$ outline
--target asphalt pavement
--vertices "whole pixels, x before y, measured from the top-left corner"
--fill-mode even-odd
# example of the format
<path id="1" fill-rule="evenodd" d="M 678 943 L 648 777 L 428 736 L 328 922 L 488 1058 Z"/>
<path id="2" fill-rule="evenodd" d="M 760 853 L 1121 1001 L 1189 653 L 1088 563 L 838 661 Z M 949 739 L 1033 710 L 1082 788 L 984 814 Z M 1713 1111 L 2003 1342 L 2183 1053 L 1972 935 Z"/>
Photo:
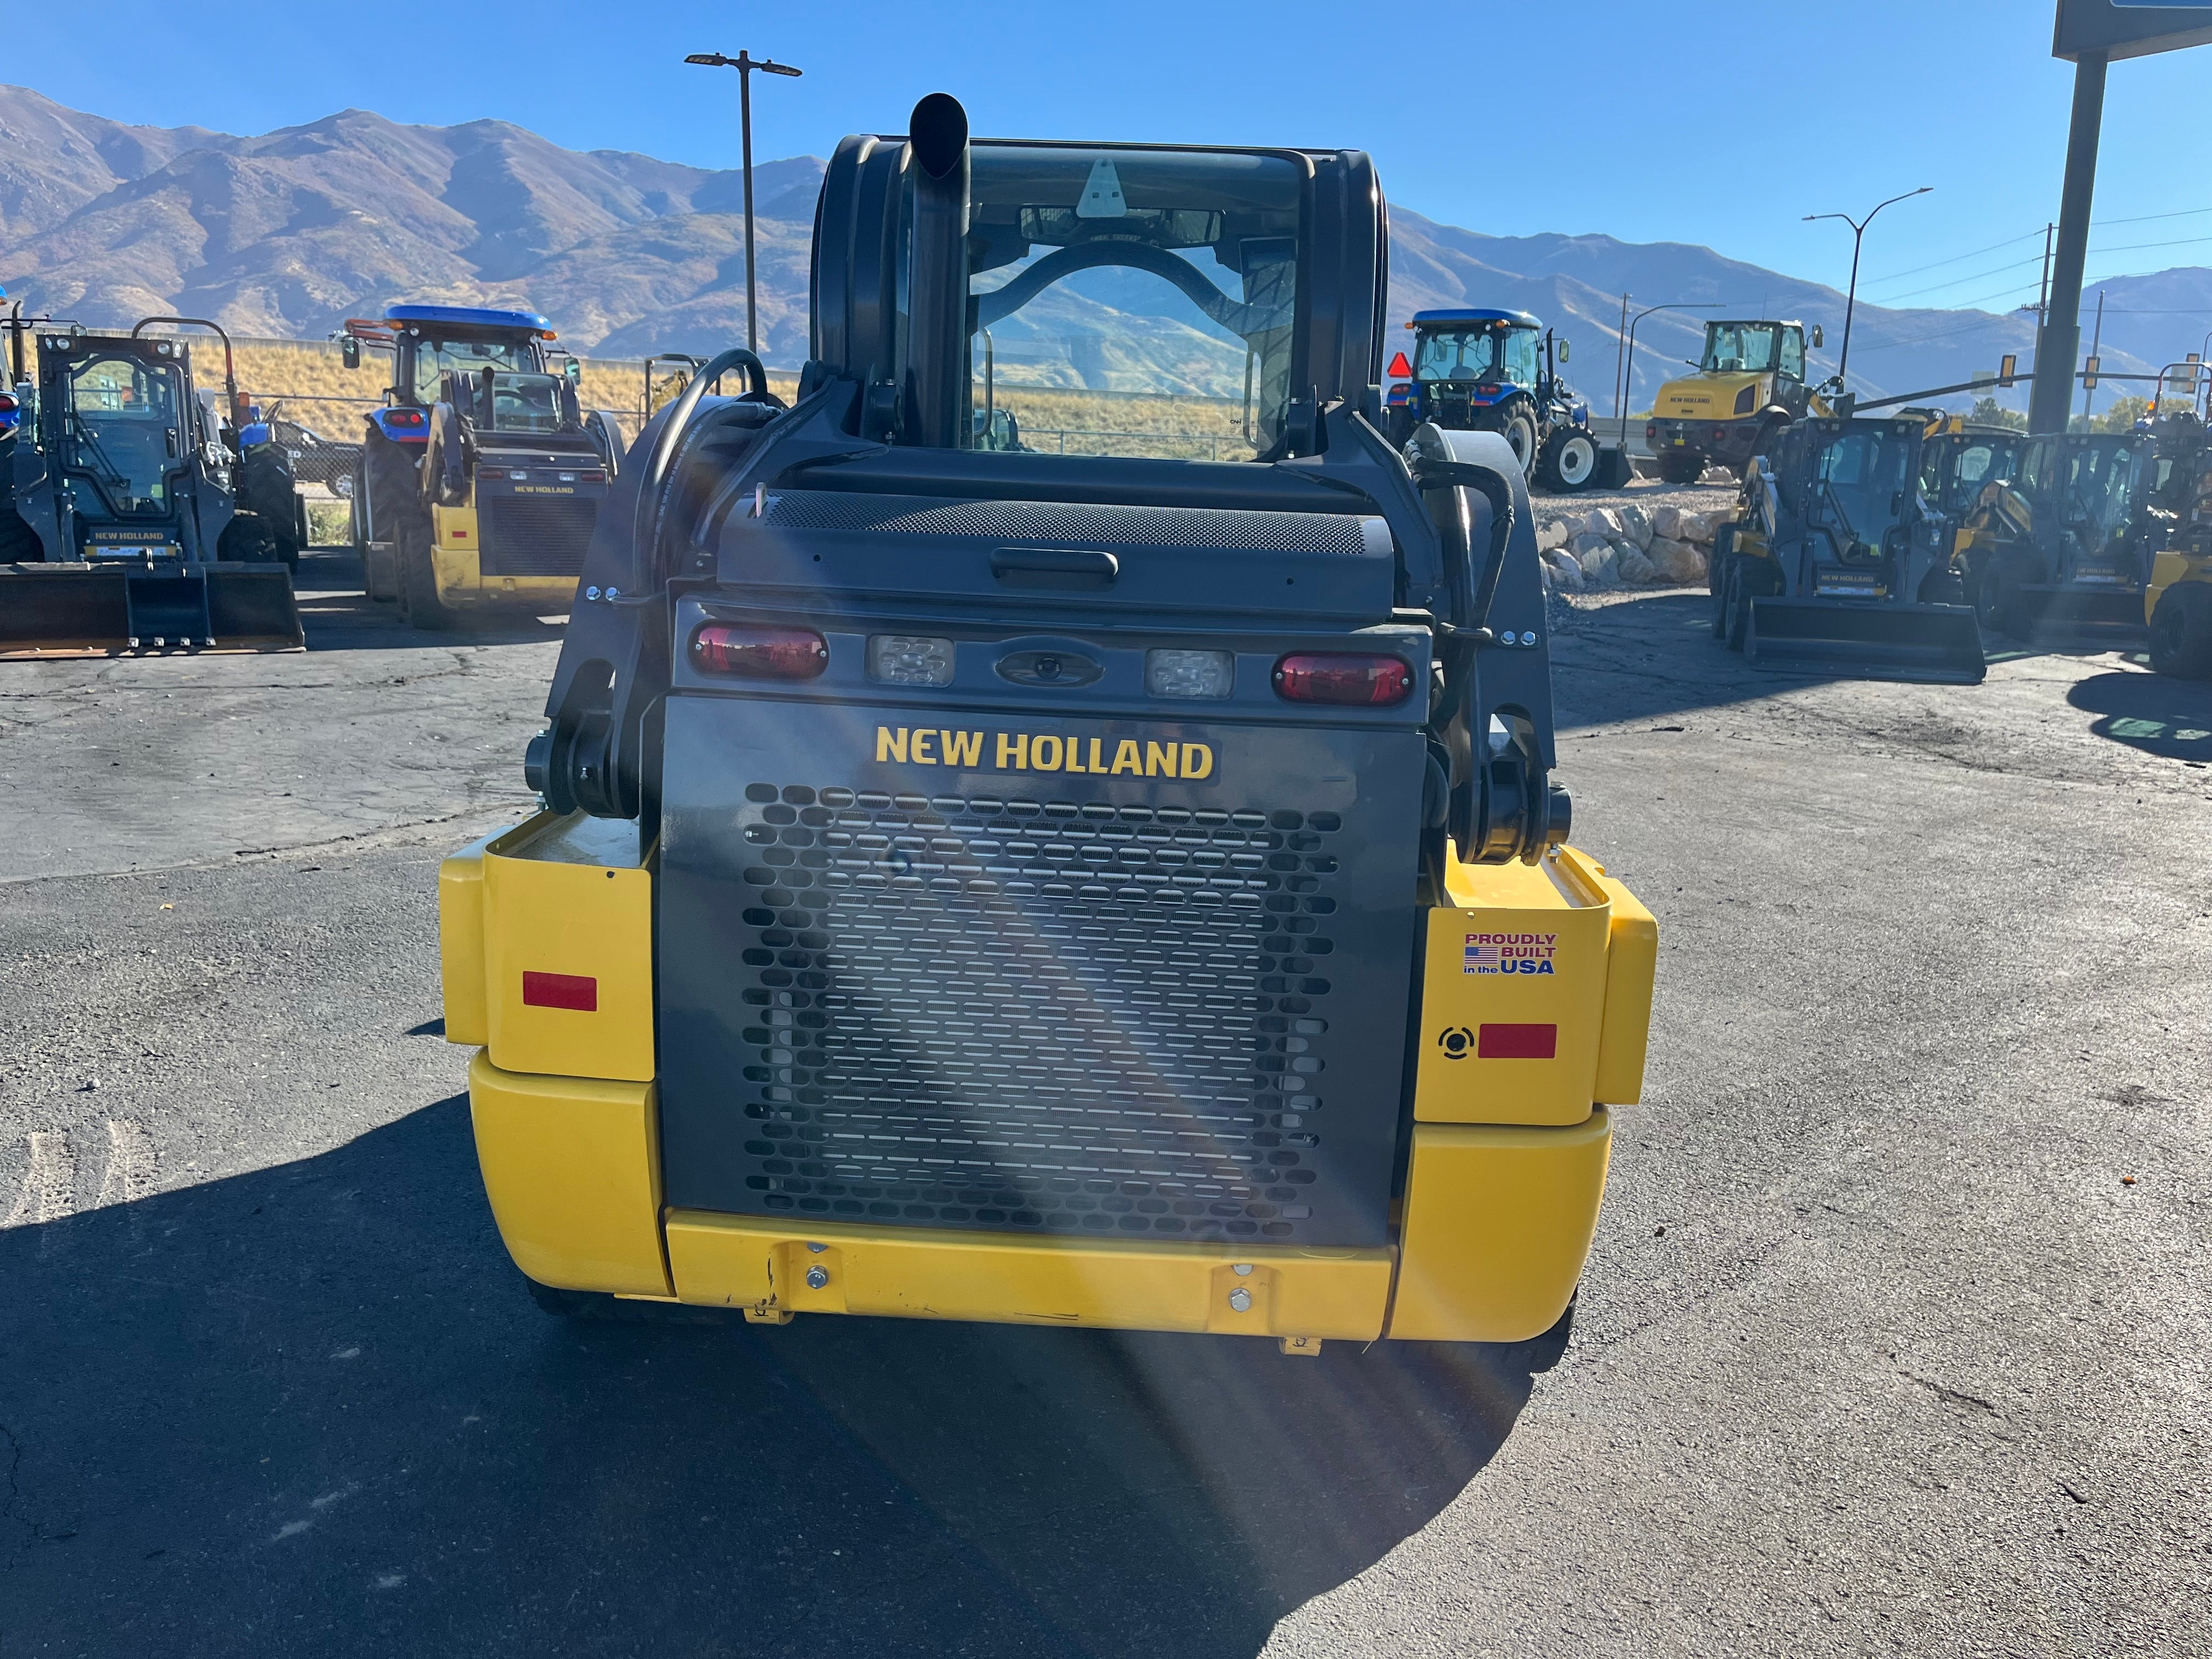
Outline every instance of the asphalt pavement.
<path id="1" fill-rule="evenodd" d="M 527 808 L 519 765 L 558 645 L 550 623 L 487 638 L 418 634 L 336 590 L 310 596 L 307 655 L 0 668 L 0 1654 L 1244 1655 L 2183 1654 L 2212 1647 L 2212 1228 L 2207 988 L 2212 985 L 2212 687 L 2160 680 L 2118 654 L 2010 653 L 1981 688 L 1911 687 L 1761 674 L 1710 639 L 1702 594 L 1643 592 L 1579 603 L 1555 640 L 1562 768 L 1583 845 L 1659 915 L 1662 956 L 1644 1103 L 1620 1110 L 1611 1188 L 1569 1346 L 1548 1370 L 1486 1351 L 1389 1344 L 1294 1360 L 1256 1342 L 855 1320 L 569 1326 L 538 1313 L 499 1249 L 472 1162 L 459 1051 L 440 1031 L 434 872 L 441 853 Z"/>

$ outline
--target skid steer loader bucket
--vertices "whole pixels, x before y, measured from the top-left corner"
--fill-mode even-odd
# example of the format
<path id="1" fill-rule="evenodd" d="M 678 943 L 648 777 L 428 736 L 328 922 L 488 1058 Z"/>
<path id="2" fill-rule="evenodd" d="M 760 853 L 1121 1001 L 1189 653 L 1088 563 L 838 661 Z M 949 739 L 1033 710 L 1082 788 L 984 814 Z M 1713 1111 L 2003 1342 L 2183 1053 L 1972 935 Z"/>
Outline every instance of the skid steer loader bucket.
<path id="1" fill-rule="evenodd" d="M 1832 599 L 1759 597 L 1752 601 L 1745 642 L 1746 659 L 1768 669 L 1824 672 L 1839 676 L 1942 684 L 1979 684 L 1985 676 L 1985 661 L 1975 613 L 1969 607 L 1932 604 L 1856 604 Z"/>
<path id="2" fill-rule="evenodd" d="M 0 568 L 0 659 L 88 657 L 160 651 L 234 653 L 305 650 L 304 636 L 288 571 L 282 566 L 231 564 L 157 567 L 18 564 Z"/>

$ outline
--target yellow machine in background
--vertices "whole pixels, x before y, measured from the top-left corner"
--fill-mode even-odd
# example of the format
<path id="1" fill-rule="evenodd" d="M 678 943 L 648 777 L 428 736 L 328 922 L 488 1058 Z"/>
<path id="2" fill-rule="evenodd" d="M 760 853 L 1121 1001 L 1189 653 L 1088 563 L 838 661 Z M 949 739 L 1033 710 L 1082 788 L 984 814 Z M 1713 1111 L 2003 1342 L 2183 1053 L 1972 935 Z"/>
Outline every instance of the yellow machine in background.
<path id="1" fill-rule="evenodd" d="M 1741 475 L 1749 457 L 1767 451 L 1776 435 L 1792 421 L 1811 412 L 1827 413 L 1826 405 L 1809 392 L 1806 382 L 1806 331 L 1799 321 L 1715 320 L 1706 322 L 1704 346 L 1696 373 L 1666 382 L 1657 392 L 1645 435 L 1663 480 L 1674 483 L 1695 483 L 1707 465 L 1726 465 Z M 1812 329 L 1812 345 L 1824 343 L 1820 328 Z"/>

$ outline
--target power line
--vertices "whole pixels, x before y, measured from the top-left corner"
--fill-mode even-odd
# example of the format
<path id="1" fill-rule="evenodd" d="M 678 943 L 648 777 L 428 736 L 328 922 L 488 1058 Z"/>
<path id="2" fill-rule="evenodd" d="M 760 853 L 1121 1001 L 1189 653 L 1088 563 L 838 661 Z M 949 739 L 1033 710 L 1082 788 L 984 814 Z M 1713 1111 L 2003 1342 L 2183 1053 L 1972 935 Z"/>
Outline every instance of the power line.
<path id="1" fill-rule="evenodd" d="M 1970 275 L 1966 277 L 1952 279 L 1892 295 L 1877 302 L 1887 308 L 1897 301 L 1954 286 L 1961 285 L 2008 270 L 2041 264 L 2042 255 L 2036 255 L 2028 258 Z"/>
<path id="2" fill-rule="evenodd" d="M 1870 287 L 1954 264 L 2027 240 L 2044 234 L 2043 227 L 2017 236 L 1958 255 L 1866 280 Z M 2100 218 L 2091 221 L 2093 226 L 2108 226 L 2153 222 L 2179 217 L 2212 214 L 2212 207 L 2118 218 Z"/>

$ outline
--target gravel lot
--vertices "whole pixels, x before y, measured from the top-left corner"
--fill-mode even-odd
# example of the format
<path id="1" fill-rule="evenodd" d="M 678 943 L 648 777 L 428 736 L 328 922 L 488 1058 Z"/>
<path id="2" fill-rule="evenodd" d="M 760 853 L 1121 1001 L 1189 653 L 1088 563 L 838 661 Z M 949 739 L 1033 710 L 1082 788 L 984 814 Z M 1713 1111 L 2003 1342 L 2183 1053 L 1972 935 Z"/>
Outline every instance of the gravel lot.
<path id="1" fill-rule="evenodd" d="M 485 641 L 412 635 L 356 597 L 313 599 L 305 657 L 0 666 L 0 958 L 13 965 L 0 1055 L 0 1653 L 1012 1655 L 2101 1654 L 2203 1652 L 2212 1595 L 2212 1231 L 2207 986 L 2212 986 L 2212 689 L 2156 679 L 2118 656 L 2013 655 L 1975 690 L 1762 676 L 1708 638 L 1702 594 L 1650 592 L 1580 603 L 1556 641 L 1563 763 L 1579 834 L 1660 915 L 1662 961 L 1645 1103 L 1620 1111 L 1610 1197 L 1565 1358 L 1534 1377 L 1466 1351 L 1388 1345 L 1302 1361 L 1224 1340 L 806 1318 L 788 1328 L 562 1326 L 535 1311 L 497 1246 L 469 1149 L 461 1053 L 439 1041 L 433 872 L 441 853 L 524 807 L 519 761 L 557 648 L 550 627 Z"/>

